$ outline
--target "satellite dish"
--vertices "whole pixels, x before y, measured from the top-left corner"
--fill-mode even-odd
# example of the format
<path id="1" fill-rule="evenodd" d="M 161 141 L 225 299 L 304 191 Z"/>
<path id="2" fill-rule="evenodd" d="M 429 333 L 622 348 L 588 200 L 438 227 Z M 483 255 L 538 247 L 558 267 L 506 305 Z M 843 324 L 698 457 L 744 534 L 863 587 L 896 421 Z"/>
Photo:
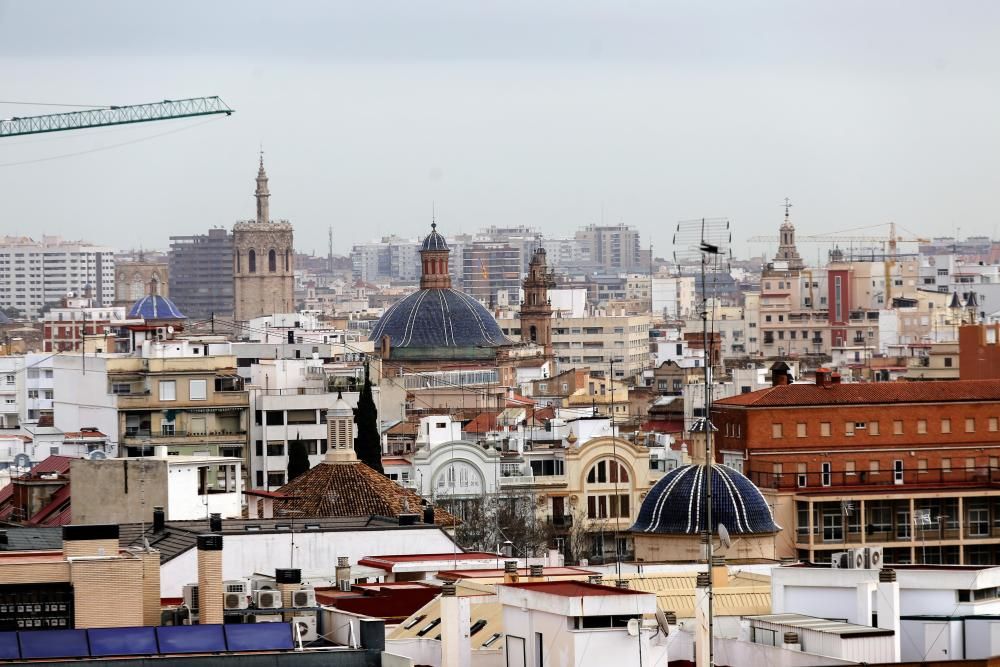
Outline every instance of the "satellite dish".
<path id="1" fill-rule="evenodd" d="M 169 334 L 173 334 L 174 332 L 174 328 L 171 324 L 171 326 L 167 326 L 167 333 Z"/>
<path id="2" fill-rule="evenodd" d="M 660 629 L 664 636 L 669 636 L 669 625 L 667 617 L 661 609 L 657 608 L 655 612 L 655 617 L 658 625 Z"/>
<path id="3" fill-rule="evenodd" d="M 639 636 L 640 632 L 640 620 L 636 618 L 633 618 L 628 620 L 627 627 L 627 631 L 629 636 L 635 637 Z"/>
<path id="4" fill-rule="evenodd" d="M 87 456 L 91 460 L 105 460 L 107 457 L 106 453 L 100 450 L 94 450 Z"/>
<path id="5" fill-rule="evenodd" d="M 20 453 L 15 455 L 13 459 L 13 463 L 14 467 L 22 469 L 30 469 L 32 464 L 30 457 L 24 453 Z"/>
<path id="6" fill-rule="evenodd" d="M 720 540 L 721 544 L 728 549 L 732 546 L 732 542 L 728 530 L 724 524 L 720 523 L 719 522 L 717 530 Z"/>

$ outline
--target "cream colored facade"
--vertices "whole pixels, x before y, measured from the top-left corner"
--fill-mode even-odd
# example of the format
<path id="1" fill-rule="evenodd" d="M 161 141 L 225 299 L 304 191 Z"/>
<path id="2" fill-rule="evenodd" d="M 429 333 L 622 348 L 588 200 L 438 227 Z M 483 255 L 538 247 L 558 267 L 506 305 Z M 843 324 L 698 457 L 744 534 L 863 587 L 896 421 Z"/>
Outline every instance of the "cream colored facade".
<path id="1" fill-rule="evenodd" d="M 236 357 L 231 355 L 164 358 L 107 358 L 109 392 L 117 396 L 121 455 L 151 454 L 150 448 L 156 445 L 166 445 L 170 453 L 222 455 L 244 458 L 248 436 L 249 398 L 236 371 Z"/>

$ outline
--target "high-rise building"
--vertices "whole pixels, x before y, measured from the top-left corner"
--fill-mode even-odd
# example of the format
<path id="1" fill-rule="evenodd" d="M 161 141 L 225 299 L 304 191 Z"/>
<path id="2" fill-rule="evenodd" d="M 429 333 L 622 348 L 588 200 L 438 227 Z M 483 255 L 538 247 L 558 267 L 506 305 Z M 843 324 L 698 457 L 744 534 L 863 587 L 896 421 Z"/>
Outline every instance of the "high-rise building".
<path id="1" fill-rule="evenodd" d="M 115 297 L 115 254 L 113 249 L 81 242 L 68 242 L 59 237 L 45 235 L 40 242 L 27 237 L 0 237 L 0 310 L 17 311 L 25 317 L 34 318 L 39 316 L 44 306 L 60 303 L 68 294 L 79 296 L 89 292 L 95 305 L 111 307 Z"/>
<path id="2" fill-rule="evenodd" d="M 505 305 L 518 303 L 522 270 L 521 247 L 502 242 L 474 241 L 464 249 L 462 258 L 463 264 L 462 285 L 465 292 L 485 304 Z"/>
<path id="3" fill-rule="evenodd" d="M 233 237 L 225 228 L 209 229 L 207 234 L 170 237 L 169 266 L 169 294 L 180 310 L 192 319 L 207 319 L 213 317 L 231 317 L 234 311 L 233 258 Z"/>
<path id="4" fill-rule="evenodd" d="M 233 229 L 233 255 L 235 312 L 234 319 L 241 322 L 265 315 L 295 312 L 293 228 L 287 220 L 273 221 L 269 219 L 269 198 L 268 179 L 261 156 L 256 183 L 257 220 L 236 222 Z"/>
<path id="5" fill-rule="evenodd" d="M 642 256 L 639 231 L 623 224 L 609 226 L 599 225 L 589 225 L 576 232 L 576 238 L 588 244 L 591 248 L 590 255 L 595 264 L 607 270 L 618 272 L 635 272 L 648 269 L 642 265 Z"/>

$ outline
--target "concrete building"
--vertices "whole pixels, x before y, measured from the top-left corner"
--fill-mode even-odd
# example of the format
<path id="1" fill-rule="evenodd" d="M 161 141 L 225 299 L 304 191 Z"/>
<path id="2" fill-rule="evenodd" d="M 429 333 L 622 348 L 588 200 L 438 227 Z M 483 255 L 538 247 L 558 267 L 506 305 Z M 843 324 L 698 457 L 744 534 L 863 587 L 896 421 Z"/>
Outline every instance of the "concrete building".
<path id="1" fill-rule="evenodd" d="M 465 247 L 462 258 L 462 290 L 485 305 L 504 306 L 518 303 L 523 263 L 521 247 L 498 241 L 475 241 Z"/>
<path id="2" fill-rule="evenodd" d="M 295 312 L 294 291 L 294 255 L 293 232 L 291 224 L 287 220 L 275 221 L 270 219 L 268 179 L 261 157 L 257 179 L 255 196 L 257 203 L 257 220 L 236 223 L 233 228 L 233 256 L 230 261 L 233 267 L 235 311 L 234 318 L 237 322 L 244 322 L 254 318 L 275 313 Z"/>
<path id="3" fill-rule="evenodd" d="M 106 307 L 94 305 L 94 299 L 86 297 L 64 297 L 59 305 L 48 310 L 42 317 L 43 337 L 43 352 L 78 352 L 86 348 L 99 352 L 113 352 L 114 340 L 109 335 L 112 324 L 123 321 L 126 316 L 126 308 L 121 306 Z"/>
<path id="4" fill-rule="evenodd" d="M 589 225 L 576 232 L 575 238 L 589 245 L 591 258 L 595 264 L 608 271 L 621 272 L 636 272 L 648 269 L 648 263 L 643 264 L 639 231 L 627 225 Z"/>
<path id="5" fill-rule="evenodd" d="M 72 512 L 75 523 L 125 523 L 154 522 L 154 507 L 162 508 L 168 520 L 193 520 L 206 518 L 215 512 L 226 518 L 241 517 L 243 501 L 242 460 L 233 457 L 168 455 L 165 447 L 159 447 L 155 455 L 139 458 L 107 459 L 74 459 L 70 466 Z"/>
<path id="6" fill-rule="evenodd" d="M 22 355 L 14 356 L 0 356 L 0 428 L 7 430 L 17 429 L 26 415 L 23 411 L 26 396 L 25 383 L 25 366 L 26 358 Z"/>
<path id="7" fill-rule="evenodd" d="M 654 317 L 669 320 L 684 319 L 694 316 L 696 306 L 695 281 L 693 277 L 655 275 L 650 279 L 651 303 L 651 311 Z"/>
<path id="8" fill-rule="evenodd" d="M 169 295 L 182 311 L 192 318 L 205 319 L 213 317 L 227 318 L 232 316 L 234 311 L 233 252 L 233 237 L 226 229 L 212 228 L 205 234 L 170 237 L 168 276 Z"/>
<path id="9" fill-rule="evenodd" d="M 169 298 L 169 265 L 167 261 L 147 259 L 140 252 L 138 258 L 126 260 L 120 257 L 116 263 L 116 277 L 114 306 L 127 308 L 143 297 L 156 294 Z"/>
<path id="10" fill-rule="evenodd" d="M 59 237 L 45 236 L 40 242 L 27 237 L 0 237 L 0 308 L 9 314 L 13 308 L 34 320 L 46 305 L 59 303 L 67 294 L 82 295 L 90 289 L 96 306 L 112 307 L 115 297 L 115 263 L 114 250 L 108 247 L 91 245 L 83 242 L 68 242 Z"/>

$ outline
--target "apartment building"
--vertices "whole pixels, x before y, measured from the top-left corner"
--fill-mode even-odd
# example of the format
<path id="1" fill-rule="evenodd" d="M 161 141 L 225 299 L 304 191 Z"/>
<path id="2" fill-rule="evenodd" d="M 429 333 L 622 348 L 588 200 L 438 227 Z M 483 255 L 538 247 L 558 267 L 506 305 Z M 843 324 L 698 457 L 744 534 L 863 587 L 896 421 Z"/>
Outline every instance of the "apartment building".
<path id="1" fill-rule="evenodd" d="M 652 318 L 648 315 L 598 315 L 575 318 L 560 317 L 556 314 L 552 321 L 552 344 L 557 364 L 557 373 L 576 367 L 588 366 L 593 373 L 603 375 L 611 372 L 613 363 L 613 378 L 620 380 L 630 380 L 640 377 L 644 369 L 651 367 L 649 348 L 649 333 L 652 326 Z M 513 318 L 500 318 L 498 322 L 506 336 L 521 337 L 520 320 Z"/>
<path id="2" fill-rule="evenodd" d="M 169 295 L 181 311 L 192 318 L 231 317 L 234 311 L 233 250 L 233 238 L 231 233 L 223 228 L 212 228 L 205 234 L 170 237 L 170 248 L 168 257 Z"/>
<path id="3" fill-rule="evenodd" d="M 248 434 L 249 398 L 242 379 L 237 373 L 236 358 L 231 351 L 231 345 L 221 337 L 148 341 L 132 356 L 107 359 L 107 392 L 117 397 L 118 431 L 121 435 L 121 456 L 147 456 L 153 454 L 156 445 L 165 445 L 170 453 L 209 455 L 244 458 Z"/>
<path id="4" fill-rule="evenodd" d="M 594 263 L 605 270 L 619 272 L 634 272 L 648 268 L 648 262 L 644 263 L 641 248 L 639 231 L 625 224 L 611 225 L 595 225 L 591 224 L 576 232 L 575 238 L 587 244 L 591 249 L 590 254 Z"/>
<path id="5" fill-rule="evenodd" d="M 777 522 L 785 528 L 787 539 L 778 539 L 789 555 L 815 561 L 828 560 L 831 553 L 855 546 L 882 546 L 887 563 L 996 564 L 1000 554 L 1000 380 L 840 384 L 838 375 L 821 368 L 815 383 L 786 385 L 787 377 L 774 372 L 776 386 L 715 401 L 716 451 L 742 454 L 747 476 L 759 486 L 773 494 Z"/>
<path id="6" fill-rule="evenodd" d="M 64 297 L 58 307 L 50 308 L 42 317 L 43 337 L 43 351 L 48 352 L 79 352 L 85 348 L 85 343 L 101 352 L 112 352 L 114 349 L 103 349 L 108 345 L 106 341 L 111 323 L 120 322 L 126 318 L 126 308 L 122 306 L 95 306 L 93 298 L 83 297 Z"/>
<path id="7" fill-rule="evenodd" d="M 519 303 L 521 282 L 523 267 L 528 261 L 522 257 L 522 247 L 503 241 L 474 241 L 465 248 L 462 257 L 462 285 L 463 291 L 483 303 L 491 305 L 511 305 Z"/>
<path id="8" fill-rule="evenodd" d="M 25 382 L 25 358 L 22 354 L 17 356 L 0 356 L 0 429 L 17 429 L 22 421 L 22 410 L 25 394 L 24 388 Z"/>
<path id="9" fill-rule="evenodd" d="M 56 236 L 44 236 L 40 242 L 27 237 L 7 237 L 0 238 L 0 308 L 9 313 L 13 309 L 32 319 L 39 317 L 44 306 L 57 303 L 68 294 L 81 295 L 90 290 L 97 305 L 111 307 L 115 298 L 115 257 L 113 248 L 78 242 L 66 241 Z"/>

